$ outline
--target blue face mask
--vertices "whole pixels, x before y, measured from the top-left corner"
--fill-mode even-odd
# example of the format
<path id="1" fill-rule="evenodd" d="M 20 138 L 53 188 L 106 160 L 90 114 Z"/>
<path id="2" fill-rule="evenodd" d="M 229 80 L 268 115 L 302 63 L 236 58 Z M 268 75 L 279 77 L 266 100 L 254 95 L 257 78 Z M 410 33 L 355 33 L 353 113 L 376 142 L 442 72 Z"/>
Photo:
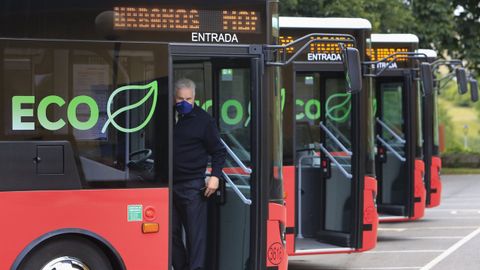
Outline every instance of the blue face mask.
<path id="1" fill-rule="evenodd" d="M 188 102 L 184 100 L 183 101 L 176 103 L 175 106 L 176 109 L 179 114 L 186 114 L 190 113 L 193 109 L 193 104 L 191 104 Z"/>

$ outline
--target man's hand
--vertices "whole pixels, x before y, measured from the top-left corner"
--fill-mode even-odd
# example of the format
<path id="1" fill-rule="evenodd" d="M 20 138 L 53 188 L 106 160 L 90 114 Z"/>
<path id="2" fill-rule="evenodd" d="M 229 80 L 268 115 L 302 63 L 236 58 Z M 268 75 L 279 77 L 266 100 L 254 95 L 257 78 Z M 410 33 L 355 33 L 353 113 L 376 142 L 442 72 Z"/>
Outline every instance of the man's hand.
<path id="1" fill-rule="evenodd" d="M 204 195 L 207 197 L 209 197 L 213 194 L 215 193 L 218 188 L 219 184 L 219 180 L 218 177 L 214 176 L 210 176 L 206 184 L 206 187 Z"/>

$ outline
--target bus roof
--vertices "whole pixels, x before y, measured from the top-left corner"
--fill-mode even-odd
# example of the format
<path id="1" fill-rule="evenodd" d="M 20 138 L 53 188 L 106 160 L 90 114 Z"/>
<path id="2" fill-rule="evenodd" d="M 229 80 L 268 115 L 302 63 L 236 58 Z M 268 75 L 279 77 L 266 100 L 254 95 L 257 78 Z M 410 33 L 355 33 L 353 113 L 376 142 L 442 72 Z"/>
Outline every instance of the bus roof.
<path id="1" fill-rule="evenodd" d="M 420 53 L 422 53 L 426 55 L 428 56 L 426 57 L 433 58 L 437 58 L 438 55 L 436 51 L 431 49 L 419 49 L 415 52 Z"/>
<path id="2" fill-rule="evenodd" d="M 372 32 L 371 39 L 372 43 L 419 43 L 419 39 L 416 35 L 412 34 L 373 34 Z"/>
<path id="3" fill-rule="evenodd" d="M 370 30 L 372 27 L 371 23 L 367 20 L 362 18 L 350 18 L 330 17 L 326 18 L 308 17 L 279 17 L 279 24 L 280 28 L 299 28 L 322 29 L 365 29 Z"/>

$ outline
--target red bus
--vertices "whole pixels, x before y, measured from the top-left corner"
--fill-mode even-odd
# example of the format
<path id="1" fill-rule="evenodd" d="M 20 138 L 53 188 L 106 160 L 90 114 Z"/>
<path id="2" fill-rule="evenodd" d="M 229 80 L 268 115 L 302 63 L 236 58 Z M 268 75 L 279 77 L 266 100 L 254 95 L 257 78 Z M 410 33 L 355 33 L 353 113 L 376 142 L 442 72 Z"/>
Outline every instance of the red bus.
<path id="1" fill-rule="evenodd" d="M 423 160 L 422 98 L 423 92 L 419 77 L 419 63 L 428 61 L 426 56 L 415 52 L 418 47 L 418 37 L 412 34 L 371 34 L 371 49 L 368 53 L 372 62 L 367 63 L 370 67 L 370 75 L 375 78 L 376 100 L 375 105 L 376 139 L 377 143 L 376 174 L 378 182 L 377 208 L 380 216 L 380 222 L 415 220 L 424 216 L 426 194 L 424 180 L 425 166 Z"/>
<path id="2" fill-rule="evenodd" d="M 468 79 L 466 73 L 463 69 L 463 65 L 461 60 L 445 60 L 437 59 L 437 54 L 434 50 L 428 49 L 419 49 L 418 52 L 426 54 L 430 63 L 432 63 L 434 71 L 441 66 L 447 66 L 451 71 L 447 74 L 438 74 L 435 76 L 436 88 L 431 95 L 424 95 L 422 100 L 423 114 L 424 152 L 425 172 L 426 198 L 426 206 L 429 208 L 439 206 L 441 201 L 442 186 L 440 174 L 442 166 L 440 155 L 439 125 L 438 112 L 438 97 L 443 86 L 454 77 L 456 77 L 459 93 L 464 94 L 468 91 L 467 86 L 467 79 L 470 85 L 471 99 L 475 103 L 478 99 L 478 85 L 476 80 L 470 76 Z"/>
<path id="3" fill-rule="evenodd" d="M 326 18 L 280 17 L 280 43 L 285 44 L 299 37 L 317 31 L 329 33 L 323 40 L 332 39 L 336 41 L 313 44 L 290 65 L 282 69 L 282 81 L 284 97 L 283 114 L 284 145 L 283 166 L 287 212 L 287 251 L 289 255 L 297 255 L 358 252 L 371 249 L 376 246 L 377 236 L 378 218 L 375 205 L 376 183 L 374 178 L 373 125 L 371 114 L 373 91 L 369 79 L 359 78 L 362 88 L 355 91 L 348 91 L 339 45 L 359 49 L 360 61 L 365 61 L 366 41 L 370 36 L 371 24 L 368 20 L 352 18 Z M 298 52 L 296 48 L 290 46 L 286 53 L 291 55 Z M 356 70 L 347 70 L 348 73 L 361 73 L 360 65 Z"/>
<path id="4" fill-rule="evenodd" d="M 422 100 L 422 107 L 423 109 L 422 114 L 423 118 L 422 123 L 423 132 L 424 136 L 423 145 L 424 154 L 425 174 L 426 202 L 426 207 L 429 208 L 439 206 L 441 201 L 442 185 L 440 174 L 441 168 L 441 161 L 439 149 L 439 137 L 438 104 L 438 91 L 432 91 L 432 95 L 423 95 Z M 433 63 L 437 58 L 437 53 L 433 50 L 419 49 L 417 52 L 426 54 L 430 63 Z"/>
<path id="5" fill-rule="evenodd" d="M 265 63 L 267 44 L 275 45 L 278 37 L 277 2 L 264 0 L 162 1 L 82 1 L 74 4 L 64 1 L 15 1 L 3 1 L 0 16 L 0 102 L 2 110 L 0 129 L 0 208 L 4 216 L 0 223 L 0 269 L 171 269 L 170 241 L 172 170 L 173 84 L 178 78 L 189 77 L 197 83 L 197 105 L 212 113 L 218 124 L 229 153 L 224 176 L 226 183 L 210 205 L 209 244 L 209 269 L 287 269 L 287 257 L 284 244 L 285 212 L 282 174 L 281 101 L 278 80 L 279 68 Z"/>

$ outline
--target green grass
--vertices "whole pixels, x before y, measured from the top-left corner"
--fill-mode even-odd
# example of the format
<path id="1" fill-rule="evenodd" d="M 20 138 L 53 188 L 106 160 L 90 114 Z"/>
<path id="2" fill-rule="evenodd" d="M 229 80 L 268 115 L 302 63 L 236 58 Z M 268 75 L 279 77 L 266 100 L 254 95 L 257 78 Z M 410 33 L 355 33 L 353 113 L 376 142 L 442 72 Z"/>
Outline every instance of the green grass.
<path id="1" fill-rule="evenodd" d="M 480 121 L 478 113 L 472 106 L 468 107 L 463 107 L 455 106 L 453 102 L 442 98 L 439 98 L 439 106 L 445 108 L 450 119 L 453 129 L 453 137 L 447 135 L 445 139 L 448 140 L 453 140 L 459 145 L 463 147 L 464 143 L 464 126 L 468 124 L 468 133 L 467 133 L 469 149 L 475 151 L 480 151 L 480 144 L 479 140 L 480 136 Z"/>
<path id="2" fill-rule="evenodd" d="M 443 175 L 455 175 L 472 174 L 480 174 L 480 168 L 442 168 L 441 173 Z"/>

